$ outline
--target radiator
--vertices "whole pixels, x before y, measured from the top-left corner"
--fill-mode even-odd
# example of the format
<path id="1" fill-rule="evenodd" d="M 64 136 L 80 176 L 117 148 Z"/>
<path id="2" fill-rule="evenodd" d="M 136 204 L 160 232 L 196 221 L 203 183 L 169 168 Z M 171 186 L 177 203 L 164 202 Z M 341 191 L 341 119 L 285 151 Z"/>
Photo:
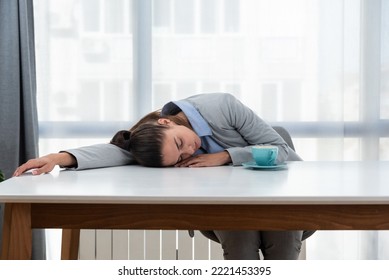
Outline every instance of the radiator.
<path id="1" fill-rule="evenodd" d="M 81 230 L 80 236 L 79 259 L 88 260 L 126 260 L 128 259 L 137 260 L 216 260 L 223 259 L 221 245 L 206 238 L 199 232 L 195 232 L 194 238 L 191 238 L 186 230 Z"/>
<path id="2" fill-rule="evenodd" d="M 212 241 L 204 237 L 200 232 L 196 231 L 194 238 L 191 238 L 186 230 L 81 230 L 80 236 L 79 259 L 84 260 L 220 260 L 224 258 L 220 244 Z M 299 260 L 306 259 L 306 244 L 304 240 Z"/>

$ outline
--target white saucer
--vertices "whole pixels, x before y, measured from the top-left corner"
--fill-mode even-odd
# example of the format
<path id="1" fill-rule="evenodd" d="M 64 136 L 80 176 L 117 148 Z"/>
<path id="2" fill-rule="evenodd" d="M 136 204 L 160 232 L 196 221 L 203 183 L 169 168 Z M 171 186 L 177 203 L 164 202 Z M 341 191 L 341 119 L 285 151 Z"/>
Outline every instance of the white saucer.
<path id="1" fill-rule="evenodd" d="M 286 167 L 287 165 L 286 163 L 278 164 L 280 165 L 266 166 L 260 166 L 258 165 L 254 162 L 246 162 L 241 164 L 246 168 L 263 169 L 281 169 Z"/>

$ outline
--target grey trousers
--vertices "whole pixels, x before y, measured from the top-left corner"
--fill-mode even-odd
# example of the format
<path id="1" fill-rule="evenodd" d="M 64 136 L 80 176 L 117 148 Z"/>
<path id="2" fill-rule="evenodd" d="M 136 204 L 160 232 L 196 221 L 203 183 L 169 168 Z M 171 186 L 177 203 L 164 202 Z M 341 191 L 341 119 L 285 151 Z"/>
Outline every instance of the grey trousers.
<path id="1" fill-rule="evenodd" d="M 259 254 L 259 250 L 261 250 L 265 260 L 294 260 L 298 259 L 301 250 L 303 235 L 303 231 L 223 231 L 213 230 L 215 234 L 222 246 L 224 259 L 229 260 L 256 260 L 260 259 Z"/>

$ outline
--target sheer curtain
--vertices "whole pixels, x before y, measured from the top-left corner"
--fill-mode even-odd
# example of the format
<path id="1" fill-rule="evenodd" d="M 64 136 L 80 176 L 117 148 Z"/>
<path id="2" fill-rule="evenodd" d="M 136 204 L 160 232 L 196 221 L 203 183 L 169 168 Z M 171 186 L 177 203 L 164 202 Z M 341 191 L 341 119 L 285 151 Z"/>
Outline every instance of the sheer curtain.
<path id="1" fill-rule="evenodd" d="M 39 112 L 41 124 L 41 152 L 45 153 L 64 148 L 105 141 L 119 128 L 127 127 L 145 112 L 159 108 L 169 100 L 183 98 L 197 93 L 223 91 L 232 93 L 269 122 L 285 126 L 292 134 L 297 151 L 305 160 L 389 160 L 389 0 L 156 0 L 93 0 L 53 1 L 35 0 L 37 49 Z M 307 259 L 388 259 L 388 232 L 343 231 L 339 232 L 320 231 L 308 240 Z"/>

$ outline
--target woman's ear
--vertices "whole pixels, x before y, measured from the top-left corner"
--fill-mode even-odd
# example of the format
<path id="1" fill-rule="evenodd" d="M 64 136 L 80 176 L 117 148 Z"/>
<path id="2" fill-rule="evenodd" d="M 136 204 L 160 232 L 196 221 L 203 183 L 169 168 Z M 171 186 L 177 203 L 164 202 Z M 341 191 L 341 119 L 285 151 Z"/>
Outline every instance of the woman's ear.
<path id="1" fill-rule="evenodd" d="M 171 124 L 172 121 L 166 118 L 159 118 L 157 122 L 159 123 L 157 124 L 163 125 L 167 125 Z"/>

